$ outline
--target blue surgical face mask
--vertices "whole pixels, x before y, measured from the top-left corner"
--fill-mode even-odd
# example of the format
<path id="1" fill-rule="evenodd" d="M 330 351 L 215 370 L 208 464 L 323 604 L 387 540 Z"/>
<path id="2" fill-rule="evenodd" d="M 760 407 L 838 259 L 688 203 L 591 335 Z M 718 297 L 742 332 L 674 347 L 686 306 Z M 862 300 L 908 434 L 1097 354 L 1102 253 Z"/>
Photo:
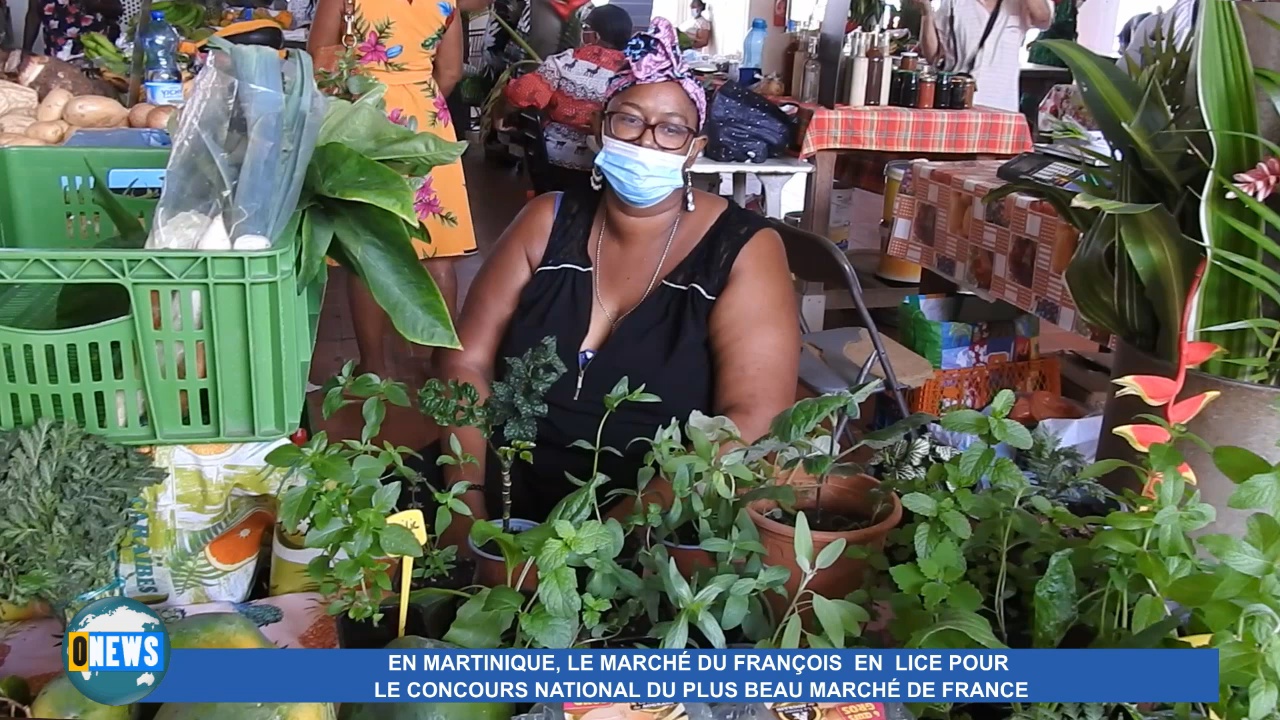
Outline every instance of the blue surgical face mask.
<path id="1" fill-rule="evenodd" d="M 608 182 L 611 189 L 625 202 L 633 207 L 644 208 L 652 207 L 666 198 L 672 193 L 684 187 L 684 169 L 687 156 L 665 152 L 623 142 L 605 135 L 601 148 L 594 162 Z"/>

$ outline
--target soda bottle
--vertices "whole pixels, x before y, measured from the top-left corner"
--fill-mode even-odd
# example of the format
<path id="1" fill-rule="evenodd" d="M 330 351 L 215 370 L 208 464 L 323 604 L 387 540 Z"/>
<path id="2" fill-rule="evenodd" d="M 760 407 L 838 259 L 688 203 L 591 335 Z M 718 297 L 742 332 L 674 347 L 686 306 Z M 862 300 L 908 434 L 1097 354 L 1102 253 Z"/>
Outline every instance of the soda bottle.
<path id="1" fill-rule="evenodd" d="M 158 106 L 179 106 L 183 104 L 184 98 L 181 72 L 177 60 L 177 50 L 180 39 L 178 33 L 165 19 L 162 11 L 152 11 L 148 28 L 146 34 L 138 37 L 137 41 L 143 44 L 145 58 L 144 69 L 145 102 Z"/>

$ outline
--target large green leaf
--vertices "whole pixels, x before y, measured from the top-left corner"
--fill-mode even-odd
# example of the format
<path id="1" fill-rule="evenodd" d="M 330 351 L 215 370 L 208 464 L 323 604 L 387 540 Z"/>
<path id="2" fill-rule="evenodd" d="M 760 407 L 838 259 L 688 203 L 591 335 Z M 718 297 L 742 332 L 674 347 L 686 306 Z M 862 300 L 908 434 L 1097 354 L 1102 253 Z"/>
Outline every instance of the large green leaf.
<path id="1" fill-rule="evenodd" d="M 301 229 L 302 247 L 300 260 L 299 285 L 306 287 L 325 270 L 325 263 L 334 235 L 333 224 L 323 207 L 313 205 L 304 212 Z"/>
<path id="2" fill-rule="evenodd" d="M 383 88 L 366 95 L 353 103 L 337 100 L 331 106 L 321 130 L 318 142 L 321 146 L 334 143 L 342 144 L 372 160 L 394 161 L 408 166 L 409 174 L 424 175 L 433 167 L 454 163 L 466 149 L 466 143 L 447 141 L 431 133 L 419 133 L 390 121 L 380 104 Z"/>
<path id="3" fill-rule="evenodd" d="M 1036 584 L 1034 591 L 1034 614 L 1033 635 L 1035 648 L 1055 648 L 1077 617 L 1077 598 L 1076 577 L 1070 561 L 1071 549 L 1057 551 L 1051 556 L 1044 574 Z"/>
<path id="4" fill-rule="evenodd" d="M 1197 65 L 1199 102 L 1213 147 L 1213 172 L 1205 182 L 1200 211 L 1201 228 L 1211 261 L 1220 250 L 1261 261 L 1262 249 L 1249 237 L 1226 219 L 1231 218 L 1261 229 L 1262 221 L 1246 204 L 1227 198 L 1214 173 L 1229 177 L 1252 167 L 1262 158 L 1260 144 L 1252 137 L 1258 133 L 1258 116 L 1255 101 L 1254 72 L 1235 3 L 1225 0 L 1205 0 L 1200 17 Z M 1260 296 L 1249 284 L 1217 262 L 1208 263 L 1195 306 L 1196 314 L 1192 331 L 1260 315 Z M 1197 333 L 1204 339 L 1223 345 L 1227 357 L 1238 360 L 1257 357 L 1261 350 L 1253 333 L 1247 330 Z M 1245 371 L 1239 367 L 1215 358 L 1204 367 L 1208 372 L 1228 377 L 1240 377 Z"/>
<path id="5" fill-rule="evenodd" d="M 416 224 L 419 220 L 414 207 L 414 192 L 405 177 L 380 162 L 370 159 L 340 142 L 317 147 L 308 170 L 307 184 L 312 193 L 321 197 L 365 203 L 387 210 L 407 222 Z"/>
<path id="6" fill-rule="evenodd" d="M 1064 274 L 1075 305 L 1084 319 L 1091 324 L 1103 328 L 1137 346 L 1150 351 L 1150 344 L 1144 344 L 1141 339 L 1153 336 L 1153 330 L 1144 323 L 1135 322 L 1132 308 L 1122 308 L 1117 299 L 1119 293 L 1115 258 L 1118 239 L 1117 215 L 1104 215 L 1083 234 L 1075 255 Z M 1143 311 L 1138 317 L 1146 317 L 1150 309 L 1140 297 L 1144 304 Z"/>
<path id="7" fill-rule="evenodd" d="M 327 207 L 343 260 L 363 279 L 375 300 L 385 310 L 400 334 L 411 342 L 436 347 L 459 348 L 460 344 L 446 306 L 438 288 L 413 251 L 407 225 L 393 214 L 371 205 L 331 200 Z"/>
<path id="8" fill-rule="evenodd" d="M 1179 332 L 1186 298 L 1191 286 L 1191 278 L 1200 260 L 1199 247 L 1183 236 L 1176 220 L 1163 206 L 1142 213 L 1117 215 L 1116 219 L 1122 245 L 1142 285 L 1144 294 L 1155 314 L 1158 330 L 1156 352 L 1158 357 L 1173 359 L 1177 357 Z"/>

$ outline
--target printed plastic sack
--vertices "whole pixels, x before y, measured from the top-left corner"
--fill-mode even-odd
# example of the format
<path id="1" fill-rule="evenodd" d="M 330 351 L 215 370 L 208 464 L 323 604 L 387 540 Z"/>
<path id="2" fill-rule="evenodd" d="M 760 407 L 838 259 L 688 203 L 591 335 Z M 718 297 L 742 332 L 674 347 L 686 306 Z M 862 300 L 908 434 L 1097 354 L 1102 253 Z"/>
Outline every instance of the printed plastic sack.
<path id="1" fill-rule="evenodd" d="M 149 489 L 133 512 L 133 528 L 121 548 L 120 575 L 125 581 L 125 594 L 143 602 L 162 605 L 184 605 L 213 602 L 244 602 L 250 595 L 265 538 L 275 525 L 277 496 L 285 473 L 266 464 L 265 456 L 286 439 L 275 442 L 234 445 L 167 446 L 155 448 L 155 463 L 169 472 L 164 482 Z"/>
<path id="2" fill-rule="evenodd" d="M 900 308 L 899 317 L 903 345 L 928 360 L 935 369 L 953 369 L 1030 360 L 1038 357 L 1039 319 L 1033 315 L 976 298 L 933 295 L 919 295 L 905 298 Z"/>
<path id="3" fill-rule="evenodd" d="M 708 141 L 704 153 L 708 159 L 718 162 L 747 162 L 762 163 L 768 158 L 781 156 L 791 144 L 796 132 L 795 121 L 772 102 L 760 95 L 731 81 L 726 83 L 714 94 L 709 111 L 705 131 Z"/>
<path id="4" fill-rule="evenodd" d="M 273 535 L 269 581 L 269 596 L 277 596 L 316 591 L 320 584 L 308 574 L 308 565 L 315 558 L 323 554 L 323 550 L 307 548 L 303 546 L 304 536 L 285 533 L 278 525 Z"/>

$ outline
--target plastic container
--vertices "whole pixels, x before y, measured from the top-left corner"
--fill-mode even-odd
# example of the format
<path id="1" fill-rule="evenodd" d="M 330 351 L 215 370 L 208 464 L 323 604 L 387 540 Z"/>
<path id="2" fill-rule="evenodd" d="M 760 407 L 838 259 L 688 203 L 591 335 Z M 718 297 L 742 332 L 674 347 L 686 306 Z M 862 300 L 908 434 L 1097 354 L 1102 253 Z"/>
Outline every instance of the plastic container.
<path id="1" fill-rule="evenodd" d="M 14 327 L 25 295 L 11 292 L 0 306 L 0 429 L 25 426 L 44 416 L 76 422 L 90 432 L 128 444 L 181 444 L 275 440 L 295 431 L 300 421 L 324 286 L 324 279 L 304 288 L 298 286 L 294 241 L 260 252 L 212 252 L 84 249 L 115 234 L 114 226 L 93 200 L 90 166 L 110 185 L 125 209 L 149 223 L 163 180 L 168 150 L 47 147 L 0 149 L 0 294 L 31 284 L 121 286 L 133 307 L 129 315 L 87 326 L 53 330 Z"/>
<path id="2" fill-rule="evenodd" d="M 751 27 L 744 41 L 742 62 L 740 67 L 758 69 L 762 68 L 764 42 L 767 34 L 767 24 L 763 18 L 754 18 Z"/>
<path id="3" fill-rule="evenodd" d="M 146 102 L 158 106 L 181 106 L 184 101 L 181 71 L 177 61 L 177 50 L 180 40 L 178 33 L 165 19 L 164 12 L 152 10 L 146 33 L 138 36 L 137 41 L 144 47 L 144 87 Z"/>
<path id="4" fill-rule="evenodd" d="M 934 376 L 921 387 L 910 392 L 908 400 L 911 411 L 938 415 L 947 410 L 959 407 L 978 409 L 986 407 L 1000 390 L 1009 389 L 1019 392 L 1046 391 L 1055 395 L 1062 395 L 1059 356 L 1051 355 L 1031 360 L 935 371 Z"/>

